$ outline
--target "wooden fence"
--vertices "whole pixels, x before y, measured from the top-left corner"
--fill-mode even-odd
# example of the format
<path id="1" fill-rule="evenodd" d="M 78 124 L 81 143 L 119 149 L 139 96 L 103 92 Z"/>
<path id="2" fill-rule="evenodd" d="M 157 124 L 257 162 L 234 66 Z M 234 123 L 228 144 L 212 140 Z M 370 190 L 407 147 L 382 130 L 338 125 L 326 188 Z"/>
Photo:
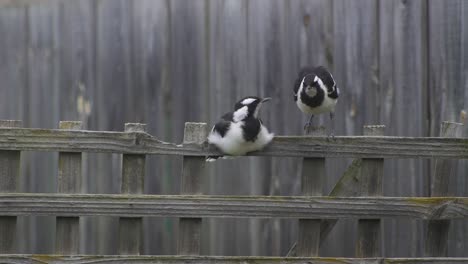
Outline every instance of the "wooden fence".
<path id="1" fill-rule="evenodd" d="M 207 127 L 205 123 L 186 123 L 183 143 L 178 145 L 161 141 L 146 133 L 144 124 L 126 123 L 124 132 L 105 132 L 81 130 L 81 122 L 62 121 L 58 129 L 33 129 L 21 128 L 21 121 L 0 121 L 0 262 L 19 263 L 270 263 L 468 263 L 468 258 L 447 258 L 447 236 L 451 219 L 468 218 L 468 197 L 447 197 L 448 177 L 451 173 L 453 159 L 468 159 L 468 138 L 460 138 L 461 124 L 444 122 L 441 127 L 441 137 L 412 138 L 383 136 L 385 126 L 365 126 L 365 136 L 327 138 L 319 128 L 312 136 L 277 137 L 265 150 L 250 154 L 260 156 L 287 156 L 302 157 L 302 196 L 291 197 L 273 196 L 210 196 L 201 194 L 205 165 L 205 156 L 218 154 L 214 148 L 206 143 Z M 297 243 L 285 257 L 246 257 L 200 256 L 201 224 L 204 218 L 298 218 L 299 230 Z M 434 158 L 435 173 L 432 178 L 431 197 L 382 197 L 382 184 L 384 160 L 391 158 Z M 424 258 L 383 258 L 381 251 L 381 218 L 402 217 L 427 220 L 426 252 Z M 122 154 L 121 178 L 121 194 L 80 194 L 82 152 L 109 152 Z M 59 171 L 57 179 L 57 193 L 17 193 L 16 182 L 19 174 L 21 151 L 59 151 Z M 119 256 L 101 256 L 79 255 L 80 235 L 80 216 L 119 216 Z M 17 254 L 16 228 L 17 216 L 48 215 L 56 216 L 55 255 L 27 255 Z M 183 155 L 181 195 L 143 195 L 146 155 Z M 139 256 L 142 246 L 142 217 L 179 217 L 178 251 L 176 256 Z M 356 243 L 356 258 L 328 258 L 318 257 L 320 244 L 341 217 L 358 219 L 358 239 Z M 329 196 L 322 196 L 322 181 L 326 177 L 325 159 L 331 157 L 356 157 L 353 173 L 345 173 Z M 360 197 L 350 197 L 357 192 Z"/>

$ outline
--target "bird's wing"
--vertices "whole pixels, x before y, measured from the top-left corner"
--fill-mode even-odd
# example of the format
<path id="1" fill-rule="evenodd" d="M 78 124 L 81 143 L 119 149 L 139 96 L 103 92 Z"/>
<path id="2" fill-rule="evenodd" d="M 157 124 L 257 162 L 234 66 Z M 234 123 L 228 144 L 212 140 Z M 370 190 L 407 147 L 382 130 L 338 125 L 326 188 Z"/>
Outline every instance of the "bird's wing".
<path id="1" fill-rule="evenodd" d="M 221 137 L 224 137 L 231 124 L 233 117 L 233 113 L 231 112 L 223 115 L 219 121 L 214 125 L 213 130 L 214 131 L 221 135 Z"/>
<path id="2" fill-rule="evenodd" d="M 326 68 L 322 66 L 319 66 L 314 69 L 314 74 L 318 76 L 322 81 L 323 83 L 327 88 L 328 93 L 330 93 L 336 91 L 336 83 L 332 75 Z"/>
<path id="3" fill-rule="evenodd" d="M 301 83 L 304 77 L 309 74 L 313 74 L 314 73 L 312 68 L 310 67 L 305 67 L 301 68 L 295 81 L 294 86 L 294 101 L 297 101 L 297 94 Z"/>

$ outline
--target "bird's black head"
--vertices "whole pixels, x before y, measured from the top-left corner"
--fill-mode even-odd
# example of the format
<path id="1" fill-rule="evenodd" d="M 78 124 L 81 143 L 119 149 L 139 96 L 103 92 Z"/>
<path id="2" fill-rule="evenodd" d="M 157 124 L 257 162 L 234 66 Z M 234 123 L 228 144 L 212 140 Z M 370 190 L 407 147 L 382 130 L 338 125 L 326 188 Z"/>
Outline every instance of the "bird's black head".
<path id="1" fill-rule="evenodd" d="M 318 89 L 320 89 L 320 85 L 319 83 L 320 79 L 314 74 L 309 74 L 305 76 L 302 81 L 301 84 L 303 90 L 308 96 L 313 97 L 317 94 Z"/>
<path id="2" fill-rule="evenodd" d="M 268 97 L 263 99 L 258 97 L 252 96 L 248 96 L 238 101 L 235 105 L 234 117 L 235 121 L 239 121 L 243 120 L 248 117 L 251 117 L 258 118 L 258 114 L 261 107 L 263 103 L 268 101 L 272 99 Z"/>

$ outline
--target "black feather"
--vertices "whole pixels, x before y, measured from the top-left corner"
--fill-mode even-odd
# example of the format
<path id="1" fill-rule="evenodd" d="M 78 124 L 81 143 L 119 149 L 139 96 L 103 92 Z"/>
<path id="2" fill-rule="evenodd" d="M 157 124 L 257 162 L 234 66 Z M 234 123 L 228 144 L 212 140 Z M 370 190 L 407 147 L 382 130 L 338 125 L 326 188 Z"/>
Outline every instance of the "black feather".
<path id="1" fill-rule="evenodd" d="M 249 141 L 254 142 L 257 138 L 260 131 L 261 126 L 261 122 L 257 119 L 252 117 L 249 117 L 244 120 L 243 131 L 243 136 L 246 141 Z"/>
<path id="2" fill-rule="evenodd" d="M 314 74 L 313 69 L 314 68 L 308 67 L 303 67 L 299 72 L 297 77 L 295 81 L 294 88 L 294 101 L 297 101 L 297 94 L 301 83 L 305 76 L 310 74 Z"/>
<path id="3" fill-rule="evenodd" d="M 224 137 L 229 129 L 231 122 L 233 119 L 233 112 L 231 112 L 224 114 L 221 118 L 221 120 L 217 122 L 213 128 L 214 131 L 218 132 L 221 136 L 222 137 Z"/>

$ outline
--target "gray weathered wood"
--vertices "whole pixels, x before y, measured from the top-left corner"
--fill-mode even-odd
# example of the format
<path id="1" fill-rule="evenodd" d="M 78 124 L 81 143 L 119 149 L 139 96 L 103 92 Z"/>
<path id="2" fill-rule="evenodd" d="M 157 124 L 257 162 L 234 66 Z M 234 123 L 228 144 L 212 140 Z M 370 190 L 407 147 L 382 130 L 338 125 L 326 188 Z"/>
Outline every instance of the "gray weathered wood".
<path id="1" fill-rule="evenodd" d="M 82 172 L 81 167 L 82 153 L 59 152 L 59 170 L 57 181 L 57 193 L 81 193 L 81 184 Z M 79 217 L 71 217 L 69 216 L 65 217 L 59 216 L 56 220 L 55 252 L 59 254 L 78 254 L 79 252 L 80 239 L 79 230 Z M 59 129 L 72 130 L 79 130 L 83 127 L 81 121 L 61 121 L 59 125 Z"/>
<path id="2" fill-rule="evenodd" d="M 121 194 L 142 194 L 144 190 L 144 181 L 145 171 L 146 155 L 137 154 L 139 155 L 131 154 L 124 154 L 122 157 L 122 179 Z M 142 218 L 127 218 L 121 217 L 119 220 L 119 238 L 120 244 L 119 254 L 126 255 L 137 255 L 141 253 L 142 229 Z M 128 123 L 125 126 L 125 132 L 146 132 L 146 124 Z"/>
<path id="3" fill-rule="evenodd" d="M 200 254 L 201 234 L 201 218 L 181 218 L 179 221 L 178 254 L 183 255 L 196 255 Z M 181 185 L 181 194 L 201 194 L 202 189 L 201 188 L 202 177 L 205 171 L 205 158 L 203 157 L 184 156 L 183 163 Z M 200 144 L 206 140 L 207 134 L 207 127 L 206 123 L 185 123 L 184 138 L 184 144 L 187 144 L 191 143 Z"/>
<path id="4" fill-rule="evenodd" d="M 433 220 L 428 223 L 427 235 L 425 247 L 425 256 L 443 257 L 447 255 L 448 233 L 450 224 L 449 220 Z M 435 168 L 431 183 L 431 197 L 442 197 L 448 195 L 448 188 L 450 176 L 453 173 L 455 165 L 453 160 L 445 159 L 437 159 L 435 162 Z M 440 130 L 440 137 L 460 137 L 463 125 L 459 123 L 447 122 L 442 122 Z"/>
<path id="5" fill-rule="evenodd" d="M 341 177 L 330 192 L 329 196 L 345 197 L 354 196 L 354 197 L 359 196 L 360 184 L 362 180 L 361 175 L 361 171 L 362 159 L 355 159 Z M 339 220 L 336 219 L 327 219 L 322 221 L 321 225 L 320 236 L 320 243 L 322 244 L 333 229 Z"/>
<path id="6" fill-rule="evenodd" d="M 178 217 L 199 218 L 203 217 L 230 218 L 243 218 L 247 217 L 262 218 L 304 218 L 308 219 L 359 218 L 368 219 L 394 217 L 413 218 L 426 220 L 433 219 L 462 219 L 468 217 L 468 197 L 430 198 L 422 197 L 317 197 L 287 196 L 283 197 L 261 196 L 210 196 L 170 195 L 140 195 L 136 196 L 109 194 L 45 194 L 22 193 L 18 194 L 0 194 L 0 215 L 16 215 L 109 216 L 136 217 L 152 216 L 157 217 Z"/>
<path id="7" fill-rule="evenodd" d="M 307 196 L 318 196 L 322 195 L 323 181 L 325 174 L 325 158 L 304 158 L 302 162 L 302 181 L 301 183 L 302 195 Z M 320 238 L 320 231 L 321 219 L 299 219 L 297 250 L 297 256 L 319 256 Z M 315 136 L 325 136 L 326 132 L 324 129 L 320 128 L 311 132 Z"/>
<path id="8" fill-rule="evenodd" d="M 20 172 L 20 159 L 21 155 L 20 151 L 14 151 L 0 150 L 0 193 L 10 193 L 18 191 L 17 188 L 18 179 Z M 0 216 L 0 254 L 9 253 L 16 253 L 17 249 L 16 241 L 17 231 L 16 233 L 17 216 Z M 22 121 L 18 120 L 0 120 L 0 127 L 4 128 L 13 127 L 22 127 Z"/>
<path id="9" fill-rule="evenodd" d="M 359 219 L 358 224 L 358 240 L 356 246 L 356 257 L 377 257 L 381 255 L 381 219 Z M 361 170 L 360 196 L 382 196 L 382 184 L 384 159 L 372 159 L 366 158 L 362 159 Z M 364 136 L 383 136 L 385 126 L 364 126 Z"/>
<path id="10" fill-rule="evenodd" d="M 203 264 L 207 263 L 226 264 L 265 264 L 269 263 L 288 264 L 333 264 L 337 263 L 348 264 L 425 264 L 429 263 L 436 264 L 458 264 L 467 262 L 468 258 L 341 258 L 329 257 L 325 258 L 313 257 L 296 257 L 292 258 L 274 257 L 240 256 L 153 256 L 149 255 L 143 256 L 109 256 L 104 255 L 96 256 L 91 255 L 85 256 L 76 256 L 38 255 L 0 255 L 0 261 L 13 264 L 37 264 L 48 263 L 52 264 L 65 263 L 81 264 L 106 263 L 130 263 L 135 264 L 150 263 L 161 264 L 165 263 L 178 264 Z"/>
<path id="11" fill-rule="evenodd" d="M 462 138 L 416 137 L 394 137 L 336 136 L 334 140 L 330 140 L 325 137 L 287 136 L 277 136 L 270 145 L 262 151 L 254 152 L 248 155 L 258 156 L 322 157 L 350 157 L 373 158 L 451 158 L 468 159 L 468 139 Z M 158 154 L 196 156 L 219 155 L 220 153 L 205 143 L 187 143 L 179 145 L 158 140 L 149 134 L 138 132 L 109 132 L 87 131 L 63 131 L 52 129 L 0 129 L 0 149 L 7 150 L 21 150 L 79 152 L 89 152 L 137 154 Z"/>

